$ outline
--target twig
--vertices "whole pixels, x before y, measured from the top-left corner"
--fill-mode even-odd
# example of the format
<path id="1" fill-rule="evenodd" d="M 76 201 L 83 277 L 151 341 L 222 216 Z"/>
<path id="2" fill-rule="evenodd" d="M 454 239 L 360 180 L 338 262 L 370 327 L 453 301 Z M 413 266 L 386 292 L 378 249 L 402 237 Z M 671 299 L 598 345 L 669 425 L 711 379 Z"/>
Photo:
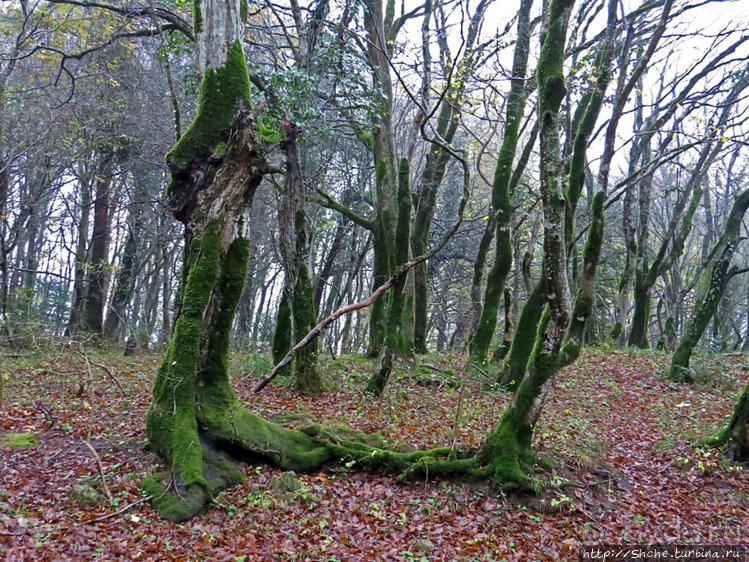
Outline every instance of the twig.
<path id="1" fill-rule="evenodd" d="M 150 495 L 140 499 L 125 506 L 114 512 L 101 516 L 97 518 L 85 521 L 76 525 L 83 525 L 97 522 L 105 520 L 114 517 L 123 513 L 138 504 L 151 500 L 154 496 Z"/>
<path id="2" fill-rule="evenodd" d="M 473 368 L 480 372 L 487 380 L 491 380 L 492 378 L 486 371 L 481 368 L 475 363 L 472 362 L 468 364 L 470 368 Z"/>
<path id="3" fill-rule="evenodd" d="M 394 285 L 399 275 L 403 275 L 407 270 L 412 268 L 415 262 L 409 262 L 410 267 L 397 273 L 390 279 L 375 290 L 367 299 L 339 308 L 330 315 L 323 319 L 283 357 L 283 359 L 254 387 L 253 392 L 258 393 L 274 379 L 281 370 L 293 360 L 295 354 L 321 333 L 323 329 L 344 314 L 370 306 L 386 291 Z"/>
<path id="4" fill-rule="evenodd" d="M 93 365 L 103 370 L 107 375 L 115 384 L 121 392 L 123 396 L 127 397 L 127 394 L 119 382 L 109 368 L 104 365 L 90 360 L 87 354 L 83 350 L 82 345 L 80 349 L 71 348 L 77 353 L 83 357 L 87 364 Z"/>
<path id="5" fill-rule="evenodd" d="M 101 480 L 103 488 L 107 497 L 111 501 L 113 499 L 111 494 L 106 483 L 105 476 L 102 465 L 101 460 L 98 454 L 94 448 L 88 440 L 82 440 L 85 445 L 90 449 L 96 460 L 99 469 Z"/>
<path id="6" fill-rule="evenodd" d="M 602 522 L 590 514 L 579 504 L 578 508 L 588 519 L 592 521 L 596 524 L 612 533 L 612 534 L 616 535 L 616 533 L 613 529 Z"/>
<path id="7" fill-rule="evenodd" d="M 674 464 L 678 458 L 679 457 L 676 457 L 672 459 L 667 463 L 660 469 L 659 473 L 662 474 Z"/>
<path id="8" fill-rule="evenodd" d="M 453 424 L 452 432 L 453 434 L 450 449 L 454 452 L 456 446 L 459 434 L 459 426 L 466 386 L 465 381 L 466 371 L 464 371 L 461 381 L 461 387 L 459 393 Z"/>

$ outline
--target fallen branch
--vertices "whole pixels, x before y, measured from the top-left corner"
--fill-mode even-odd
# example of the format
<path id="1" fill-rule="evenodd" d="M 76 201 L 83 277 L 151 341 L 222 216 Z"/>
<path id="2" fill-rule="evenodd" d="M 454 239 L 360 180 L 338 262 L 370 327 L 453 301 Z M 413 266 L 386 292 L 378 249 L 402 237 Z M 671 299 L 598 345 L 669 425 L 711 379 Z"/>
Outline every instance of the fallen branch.
<path id="1" fill-rule="evenodd" d="M 422 255 L 417 257 L 401 266 L 388 281 L 381 285 L 367 298 L 361 301 L 341 307 L 331 314 L 323 319 L 283 357 L 279 363 L 254 387 L 253 392 L 258 393 L 273 380 L 284 367 L 291 363 L 296 353 L 320 335 L 327 326 L 340 317 L 345 314 L 371 306 L 379 297 L 389 289 L 398 284 L 413 267 L 431 258 L 443 249 L 458 229 L 462 223 L 465 208 L 470 197 L 470 168 L 466 158 L 438 139 L 428 137 L 424 130 L 426 120 L 422 125 L 422 136 L 432 144 L 442 148 L 459 161 L 463 169 L 463 191 L 458 210 L 458 217 L 451 227 L 445 232 L 439 243 Z"/>
<path id="2" fill-rule="evenodd" d="M 343 315 L 372 305 L 383 293 L 396 284 L 396 281 L 416 264 L 415 262 L 409 262 L 397 273 L 390 279 L 375 290 L 368 298 L 358 302 L 341 307 L 328 316 L 323 319 L 283 357 L 279 363 L 257 384 L 253 390 L 255 393 L 259 392 L 276 377 L 278 373 L 292 361 L 296 353 L 310 343 L 314 338 L 318 337 L 327 326 Z"/>
<path id="3" fill-rule="evenodd" d="M 112 501 L 112 496 L 106 483 L 106 479 L 100 457 L 97 452 L 87 439 L 82 441 L 90 450 L 94 456 L 96 460 L 98 467 L 100 475 L 103 488 L 108 500 Z"/>
<path id="4" fill-rule="evenodd" d="M 121 392 L 123 396 L 128 396 L 124 389 L 109 368 L 102 364 L 90 360 L 88 356 L 83 349 L 82 344 L 79 349 L 77 349 L 71 345 L 71 349 L 76 353 L 82 357 L 83 357 L 87 364 L 96 366 L 104 371 L 107 375 L 115 384 Z"/>
<path id="5" fill-rule="evenodd" d="M 97 518 L 89 520 L 82 522 L 77 525 L 83 525 L 97 522 L 105 520 L 114 517 L 123 513 L 130 509 L 136 505 L 149 501 L 154 497 L 151 495 L 140 499 L 127 505 L 112 513 L 106 514 Z"/>

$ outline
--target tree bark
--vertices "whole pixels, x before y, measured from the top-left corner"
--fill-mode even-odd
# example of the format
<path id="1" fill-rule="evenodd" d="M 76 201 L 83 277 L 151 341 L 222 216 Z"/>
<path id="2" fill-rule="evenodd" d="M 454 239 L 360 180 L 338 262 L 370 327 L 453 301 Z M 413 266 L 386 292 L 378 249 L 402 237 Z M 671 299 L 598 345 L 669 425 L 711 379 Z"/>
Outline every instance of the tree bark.
<path id="1" fill-rule="evenodd" d="M 695 308 L 684 335 L 673 355 L 669 375 L 669 379 L 680 382 L 691 382 L 693 378 L 688 366 L 693 351 L 708 324 L 715 313 L 728 281 L 732 276 L 728 269 L 738 242 L 739 230 L 745 213 L 749 205 L 749 190 L 741 193 L 737 198 L 729 214 L 723 234 L 711 253 L 714 256 L 701 275 L 701 288 Z"/>
<path id="2" fill-rule="evenodd" d="M 143 214 L 143 206 L 147 196 L 144 182 L 146 178 L 135 172 L 134 183 L 133 199 L 130 203 L 128 227 L 128 236 L 123 251 L 121 263 L 115 277 L 112 301 L 104 325 L 104 337 L 114 341 L 122 336 L 122 326 L 125 322 L 126 310 L 134 291 L 137 274 L 135 270 L 136 261 L 139 248 L 142 244 L 141 239 L 144 233 Z"/>
<path id="3" fill-rule="evenodd" d="M 305 208 L 305 189 L 297 147 L 296 140 L 299 130 L 285 118 L 284 120 L 285 138 L 280 145 L 286 156 L 286 169 L 281 218 L 281 227 L 282 251 L 286 273 L 285 290 L 289 291 L 289 301 L 291 313 L 293 341 L 301 340 L 316 324 L 316 312 L 313 289 L 309 271 L 310 247 L 310 230 Z M 317 341 L 307 346 L 295 357 L 294 366 L 295 384 L 298 389 L 308 393 L 314 393 L 322 391 L 322 382 L 317 366 Z"/>
<path id="4" fill-rule="evenodd" d="M 564 166 L 562 161 L 559 134 L 559 109 L 566 92 L 563 70 L 564 48 L 568 23 L 573 4 L 573 0 L 552 0 L 549 6 L 548 26 L 542 48 L 537 69 L 539 100 L 538 104 L 541 148 L 541 190 L 544 206 L 544 268 L 543 291 L 546 304 L 544 326 L 539 332 L 529 373 L 520 384 L 511 403 L 500 421 L 487 438 L 479 457 L 488 461 L 495 478 L 507 486 L 524 484 L 532 464 L 531 439 L 534 424 L 551 380 L 558 368 L 558 355 L 568 323 L 569 311 L 564 221 L 565 203 L 563 188 Z"/>
<path id="5" fill-rule="evenodd" d="M 84 309 L 84 329 L 98 336 L 102 335 L 103 314 L 106 298 L 109 275 L 108 260 L 109 236 L 109 218 L 110 196 L 112 181 L 113 153 L 111 148 L 105 148 L 102 154 L 102 162 L 97 173 L 95 197 L 93 204 L 94 217 L 90 249 L 88 278 L 89 282 Z"/>
<path id="6" fill-rule="evenodd" d="M 391 292 L 387 312 L 388 323 L 383 348 L 379 358 L 376 370 L 369 382 L 366 391 L 377 396 L 381 395 L 391 375 L 395 359 L 403 350 L 405 344 L 402 330 L 404 307 L 406 301 L 405 290 L 406 277 L 402 275 L 399 281 Z M 410 168 L 408 160 L 404 158 L 400 161 L 399 172 L 398 207 L 398 219 L 396 233 L 397 242 L 395 257 L 395 265 L 399 268 L 408 262 L 410 227 L 411 205 L 411 197 L 409 179 Z"/>
<path id="7" fill-rule="evenodd" d="M 481 366 L 486 365 L 489 348 L 496 328 L 501 297 L 505 289 L 505 282 L 512 266 L 512 231 L 511 227 L 512 211 L 510 184 L 520 125 L 525 110 L 525 79 L 530 48 L 530 10 L 532 6 L 532 0 L 522 0 L 518 13 L 518 37 L 514 52 L 511 86 L 508 96 L 503 140 L 498 157 L 492 189 L 491 213 L 495 213 L 495 258 L 488 275 L 481 312 L 469 344 L 469 362 Z"/>

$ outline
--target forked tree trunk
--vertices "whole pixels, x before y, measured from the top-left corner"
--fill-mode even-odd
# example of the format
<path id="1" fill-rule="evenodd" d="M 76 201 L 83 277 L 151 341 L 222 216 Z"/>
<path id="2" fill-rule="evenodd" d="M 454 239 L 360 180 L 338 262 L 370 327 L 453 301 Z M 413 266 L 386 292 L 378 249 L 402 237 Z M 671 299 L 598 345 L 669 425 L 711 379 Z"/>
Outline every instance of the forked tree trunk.
<path id="1" fill-rule="evenodd" d="M 565 249 L 571 250 L 574 232 L 574 217 L 584 183 L 588 142 L 596 124 L 610 79 L 610 66 L 613 58 L 616 35 L 616 4 L 610 0 L 607 31 L 604 41 L 597 54 L 595 66 L 598 76 L 594 87 L 585 93 L 576 112 L 573 124 L 574 132 L 573 150 L 569 165 L 565 207 L 564 227 Z M 506 389 L 515 390 L 522 383 L 537 337 L 545 332 L 548 315 L 544 315 L 546 300 L 543 278 L 533 289 L 519 319 L 516 338 L 513 340 L 500 382 Z M 574 358 L 570 355 L 567 360 L 572 361 L 577 355 L 584 325 L 592 310 L 594 278 L 603 235 L 603 194 L 599 193 L 591 202 L 591 224 L 595 227 L 590 229 L 584 257 L 584 270 L 570 332 L 567 334 L 568 344 L 577 345 L 576 350 L 567 345 L 567 350 L 576 352 Z"/>
<path id="2" fill-rule="evenodd" d="M 141 483 L 156 509 L 171 521 L 183 521 L 199 513 L 219 490 L 244 479 L 233 459 L 262 459 L 282 468 L 301 471 L 312 470 L 333 459 L 346 459 L 364 468 L 402 470 L 421 459 L 447 456 L 449 448 L 404 454 L 364 445 L 362 433 L 331 434 L 330 430 L 314 426 L 305 433 L 284 428 L 252 414 L 237 401 L 227 373 L 227 355 L 233 319 L 245 283 L 249 258 L 248 219 L 254 193 L 264 174 L 280 168 L 269 166 L 264 150 L 255 137 L 253 124 L 244 110 L 250 103 L 249 79 L 240 41 L 240 1 L 200 0 L 196 20 L 203 76 L 197 118 L 166 158 L 173 174 L 168 193 L 172 213 L 184 223 L 187 231 L 180 312 L 154 385 L 152 404 L 147 413 L 146 426 L 150 447 L 170 464 L 169 471 L 150 476 Z"/>
<path id="3" fill-rule="evenodd" d="M 563 57 L 567 28 L 574 0 L 552 0 L 549 9 L 548 27 L 540 55 L 537 71 L 539 98 L 538 104 L 541 146 L 541 189 L 544 207 L 544 273 L 543 288 L 546 310 L 534 349 L 534 357 L 528 374 L 520 384 L 512 402 L 485 442 L 481 456 L 490 466 L 495 479 L 503 481 L 505 485 L 520 484 L 527 480 L 527 473 L 532 463 L 531 441 L 532 431 L 550 381 L 558 369 L 558 356 L 567 327 L 569 312 L 564 221 L 565 213 L 565 201 L 563 189 L 564 166 L 561 157 L 559 134 L 559 108 L 566 94 L 563 72 Z"/>
<path id="4" fill-rule="evenodd" d="M 147 414 L 146 427 L 151 448 L 170 464 L 170 471 L 147 478 L 142 485 L 153 497 L 154 507 L 171 520 L 186 520 L 200 511 L 218 490 L 243 478 L 238 469 L 217 452 L 222 449 L 270 459 L 287 468 L 306 469 L 329 455 L 305 436 L 270 424 L 247 411 L 238 402 L 229 381 L 226 358 L 233 318 L 246 278 L 249 255 L 248 229 L 249 211 L 257 184 L 269 170 L 265 153 L 254 135 L 253 124 L 244 110 L 250 104 L 250 85 L 240 39 L 240 3 L 223 0 L 203 0 L 196 4 L 196 29 L 198 33 L 200 67 L 203 74 L 197 117 L 166 158 L 173 175 L 168 194 L 171 211 L 187 227 L 181 311 L 175 323 L 173 334 L 155 381 L 152 404 Z"/>

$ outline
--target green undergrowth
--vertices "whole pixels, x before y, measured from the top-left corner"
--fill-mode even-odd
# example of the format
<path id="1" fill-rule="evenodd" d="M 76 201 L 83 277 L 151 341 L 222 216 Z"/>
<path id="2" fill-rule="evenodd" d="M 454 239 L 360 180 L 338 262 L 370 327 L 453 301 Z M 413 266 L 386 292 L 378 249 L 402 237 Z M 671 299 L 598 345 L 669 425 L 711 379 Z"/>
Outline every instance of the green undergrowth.
<path id="1" fill-rule="evenodd" d="M 31 433 L 9 433 L 5 434 L 0 434 L 0 448 L 22 449 L 31 448 L 35 448 L 40 445 L 40 441 L 38 437 Z"/>

